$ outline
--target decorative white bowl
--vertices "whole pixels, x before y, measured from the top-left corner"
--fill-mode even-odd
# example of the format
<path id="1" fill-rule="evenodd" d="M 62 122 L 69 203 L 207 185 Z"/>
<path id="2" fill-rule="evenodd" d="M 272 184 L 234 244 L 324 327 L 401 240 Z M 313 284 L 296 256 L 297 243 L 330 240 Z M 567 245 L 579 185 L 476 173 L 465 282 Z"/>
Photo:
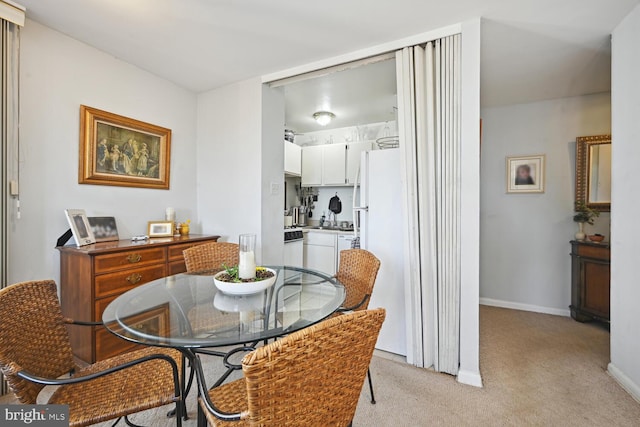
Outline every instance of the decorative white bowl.
<path id="1" fill-rule="evenodd" d="M 248 282 L 234 283 L 221 281 L 217 279 L 218 276 L 225 273 L 224 271 L 217 273 L 214 277 L 215 286 L 222 292 L 231 295 L 248 295 L 257 293 L 269 288 L 274 284 L 277 278 L 277 274 L 275 270 L 266 268 L 266 270 L 272 272 L 273 276 L 270 278 L 255 282 Z"/>
<path id="2" fill-rule="evenodd" d="M 259 293 L 248 295 L 229 295 L 222 292 L 217 292 L 214 298 L 213 304 L 215 308 L 221 311 L 232 313 L 255 311 L 260 310 L 264 305 L 264 295 Z"/>

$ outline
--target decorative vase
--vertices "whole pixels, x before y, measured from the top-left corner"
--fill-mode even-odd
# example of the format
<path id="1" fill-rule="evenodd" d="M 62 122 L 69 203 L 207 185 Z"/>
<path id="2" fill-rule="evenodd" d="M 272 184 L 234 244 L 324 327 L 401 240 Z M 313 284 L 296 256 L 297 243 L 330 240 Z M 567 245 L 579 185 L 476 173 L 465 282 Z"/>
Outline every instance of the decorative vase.
<path id="1" fill-rule="evenodd" d="M 190 227 L 188 223 L 182 223 L 180 227 L 180 234 L 184 236 L 188 235 L 190 232 Z"/>
<path id="2" fill-rule="evenodd" d="M 252 279 L 256 277 L 255 245 L 256 241 L 256 234 L 244 234 L 239 236 L 239 254 L 238 275 L 240 279 Z"/>
<path id="3" fill-rule="evenodd" d="M 586 236 L 584 232 L 584 222 L 578 222 L 579 229 L 577 233 L 575 235 L 575 239 L 580 241 L 584 240 Z"/>

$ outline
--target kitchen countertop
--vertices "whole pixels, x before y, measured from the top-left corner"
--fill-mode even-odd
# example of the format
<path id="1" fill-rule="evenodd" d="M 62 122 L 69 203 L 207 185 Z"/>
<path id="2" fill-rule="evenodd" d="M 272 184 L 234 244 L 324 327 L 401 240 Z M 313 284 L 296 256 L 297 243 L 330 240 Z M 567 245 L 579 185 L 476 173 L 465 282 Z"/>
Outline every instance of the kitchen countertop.
<path id="1" fill-rule="evenodd" d="M 313 227 L 305 227 L 302 229 L 303 233 L 314 232 L 329 234 L 353 234 L 353 229 L 349 230 L 329 229 L 320 229 Z"/>

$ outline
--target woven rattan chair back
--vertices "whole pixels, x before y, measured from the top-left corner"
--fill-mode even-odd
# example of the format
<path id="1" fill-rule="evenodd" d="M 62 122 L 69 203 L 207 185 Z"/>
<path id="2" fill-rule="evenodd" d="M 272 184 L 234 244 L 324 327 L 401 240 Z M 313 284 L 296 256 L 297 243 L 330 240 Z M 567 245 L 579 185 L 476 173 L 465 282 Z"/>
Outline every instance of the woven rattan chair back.
<path id="1" fill-rule="evenodd" d="M 361 249 L 348 249 L 340 252 L 339 268 L 336 277 L 345 287 L 346 291 L 346 296 L 343 307 L 355 310 L 366 310 L 368 307 L 370 296 L 373 290 L 380 264 L 380 260 L 374 256 L 371 252 Z M 367 295 L 369 297 L 360 305 L 359 305 Z"/>
<path id="2" fill-rule="evenodd" d="M 14 373 L 23 369 L 37 376 L 48 378 L 56 378 L 76 368 L 74 361 L 66 324 L 61 311 L 55 282 L 47 280 L 18 283 L 0 290 L 0 367 L 11 389 L 23 404 L 34 404 L 38 394 L 44 386 L 20 378 Z"/>
<path id="3" fill-rule="evenodd" d="M 187 272 L 190 273 L 205 271 L 219 271 L 223 269 L 223 264 L 227 266 L 236 266 L 239 262 L 239 245 L 235 243 L 221 242 L 212 242 L 187 249 L 183 251 Z"/>
<path id="4" fill-rule="evenodd" d="M 244 357 L 243 370 L 247 389 L 249 425 L 282 426 L 318 426 L 322 425 L 347 426 L 352 421 L 379 331 L 385 317 L 385 309 L 356 312 L 336 317 L 300 331 L 260 348 Z"/>

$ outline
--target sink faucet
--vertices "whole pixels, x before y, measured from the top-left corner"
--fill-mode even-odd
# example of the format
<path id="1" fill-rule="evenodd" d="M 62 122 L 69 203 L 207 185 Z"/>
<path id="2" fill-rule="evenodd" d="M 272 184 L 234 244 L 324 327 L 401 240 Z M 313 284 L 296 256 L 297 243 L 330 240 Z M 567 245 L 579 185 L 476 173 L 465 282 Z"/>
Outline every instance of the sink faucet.
<path id="1" fill-rule="evenodd" d="M 337 216 L 335 212 L 330 211 L 328 217 L 329 226 L 337 227 Z M 333 222 L 331 221 L 331 217 L 333 213 Z"/>

